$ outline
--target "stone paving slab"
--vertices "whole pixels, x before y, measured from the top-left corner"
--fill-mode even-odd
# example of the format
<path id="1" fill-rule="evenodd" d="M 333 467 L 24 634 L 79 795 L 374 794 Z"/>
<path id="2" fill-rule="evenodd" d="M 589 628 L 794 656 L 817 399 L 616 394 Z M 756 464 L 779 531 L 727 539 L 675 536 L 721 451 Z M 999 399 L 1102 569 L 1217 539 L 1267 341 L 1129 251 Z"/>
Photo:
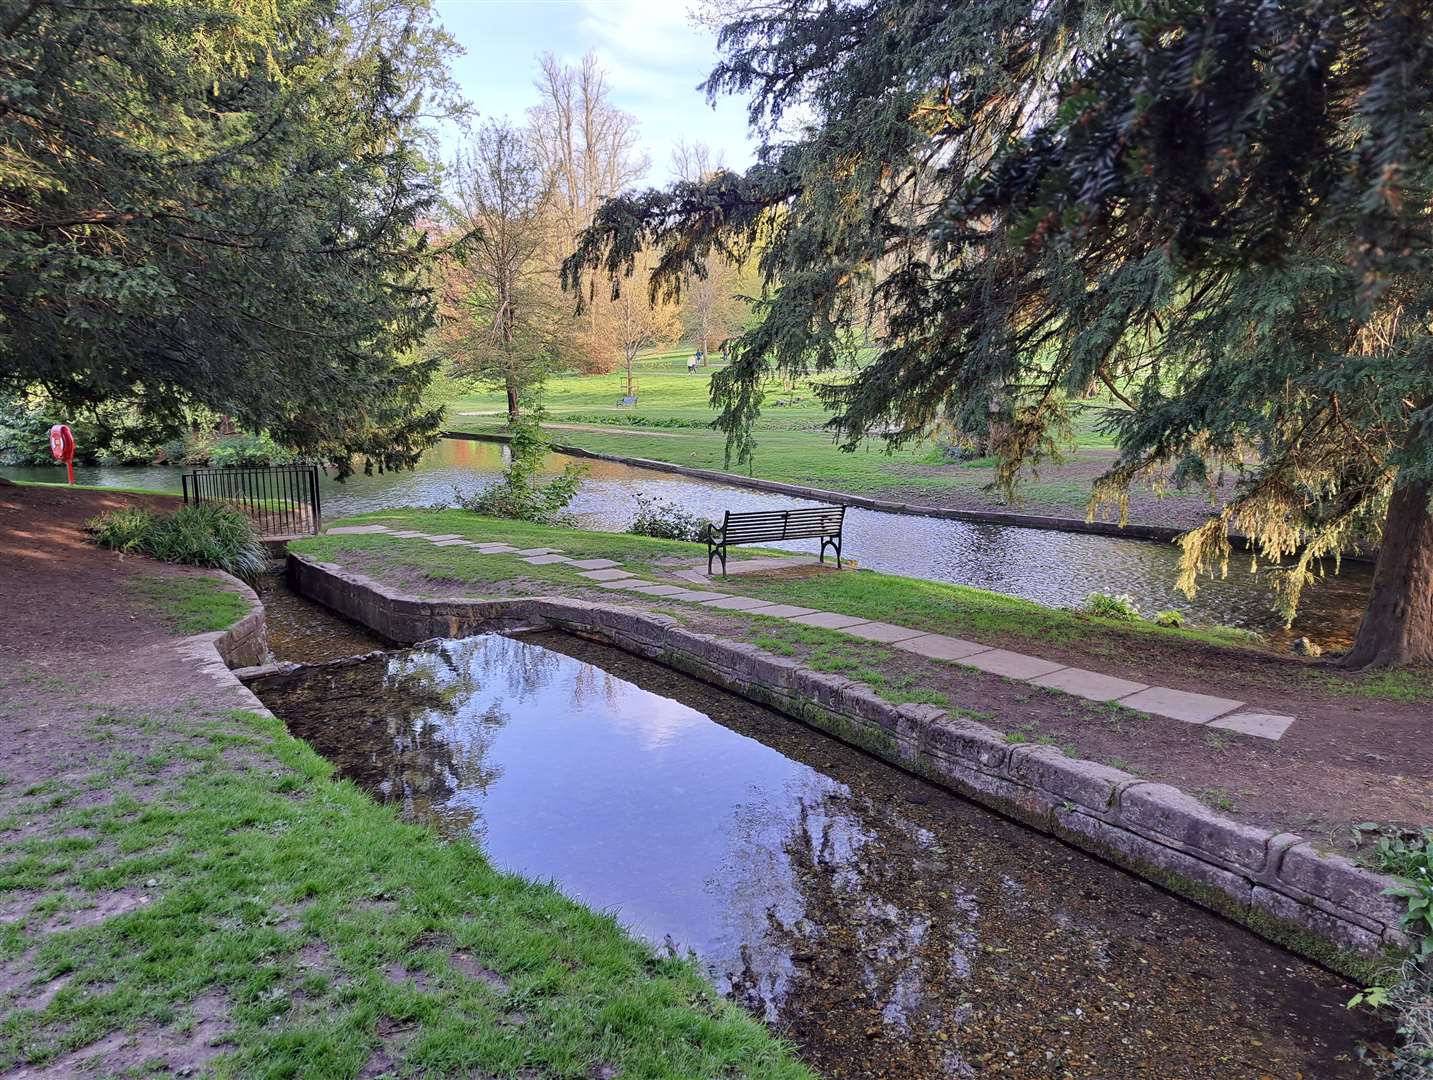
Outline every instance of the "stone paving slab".
<path id="1" fill-rule="evenodd" d="M 397 538 L 419 538 L 428 539 L 427 535 L 417 531 L 405 530 L 405 531 L 390 532 L 391 536 Z"/>
<path id="2" fill-rule="evenodd" d="M 355 535 L 364 534 L 383 533 L 391 531 L 387 526 L 375 525 L 362 525 L 360 526 L 342 526 L 325 530 L 327 534 L 351 534 Z"/>
<path id="3" fill-rule="evenodd" d="M 1230 714 L 1212 721 L 1207 726 L 1277 741 L 1294 721 L 1295 716 L 1249 711 Z"/>
<path id="4" fill-rule="evenodd" d="M 632 591 L 655 596 L 670 596 L 687 591 L 678 586 L 665 584 L 651 584 L 640 587 L 633 587 Z"/>
<path id="5" fill-rule="evenodd" d="M 991 649 L 986 651 L 970 655 L 962 659 L 960 663 L 995 674 L 1017 679 L 1030 679 L 1058 670 L 1066 665 L 1036 657 L 1001 649 Z"/>
<path id="6" fill-rule="evenodd" d="M 981 652 L 990 651 L 991 647 L 981 644 L 939 634 L 925 633 L 921 635 L 892 643 L 898 648 L 930 659 L 955 660 Z"/>
<path id="7" fill-rule="evenodd" d="M 435 546 L 440 547 L 462 546 L 469 547 L 474 546 L 471 541 L 464 539 L 448 539 L 446 540 L 434 541 Z"/>
<path id="8" fill-rule="evenodd" d="M 841 632 L 875 642 L 893 643 L 925 635 L 925 631 L 917 630 L 893 624 L 877 621 L 869 621 L 841 628 Z"/>
<path id="9" fill-rule="evenodd" d="M 595 581 L 609 581 L 624 578 L 629 578 L 634 576 L 630 571 L 613 568 L 606 569 L 596 569 L 583 572 L 580 576 Z"/>
<path id="10" fill-rule="evenodd" d="M 634 590 L 646 585 L 655 584 L 644 580 L 633 578 L 626 578 L 607 581 L 600 581 L 593 583 L 599 587 L 612 590 Z"/>
<path id="11" fill-rule="evenodd" d="M 730 595 L 719 592 L 699 590 L 684 589 L 680 591 L 669 594 L 669 598 L 691 602 L 702 602 L 710 600 L 722 599 Z"/>
<path id="12" fill-rule="evenodd" d="M 499 542 L 478 542 L 478 550 L 483 553 L 512 553 L 518 550 L 510 545 Z"/>
<path id="13" fill-rule="evenodd" d="M 431 542 L 436 543 L 466 539 L 460 534 L 441 534 L 437 535 L 423 534 L 418 534 Z"/>
<path id="14" fill-rule="evenodd" d="M 1121 705 L 1149 713 L 1194 724 L 1202 724 L 1242 706 L 1244 702 L 1237 700 L 1155 686 L 1119 700 Z"/>
<path id="15" fill-rule="evenodd" d="M 753 611 L 776 606 L 768 602 L 742 596 L 728 596 L 722 599 L 704 602 L 703 606 L 728 610 Z"/>
<path id="16" fill-rule="evenodd" d="M 565 556 L 554 554 L 548 554 L 544 553 L 526 557 L 522 561 L 526 562 L 533 565 L 545 565 L 569 563 L 573 561 Z M 521 551 L 517 553 L 521 556 Z"/>
<path id="17" fill-rule="evenodd" d="M 1061 691 L 1093 701 L 1104 702 L 1122 698 L 1148 688 L 1145 684 L 1075 667 L 1067 667 L 1029 680 L 1032 684 Z"/>
<path id="18" fill-rule="evenodd" d="M 619 562 L 609 559 L 596 558 L 592 559 L 573 559 L 569 560 L 574 566 L 584 570 L 592 570 L 616 568 L 620 566 Z"/>
<path id="19" fill-rule="evenodd" d="M 789 618 L 817 613 L 815 609 L 786 604 L 773 604 L 772 606 L 762 609 L 759 613 L 764 616 L 784 618 Z"/>
<path id="20" fill-rule="evenodd" d="M 862 618 L 850 616 L 829 612 L 817 612 L 811 615 L 795 617 L 791 621 L 802 624 L 830 629 L 839 629 L 870 621 Z"/>
<path id="21" fill-rule="evenodd" d="M 558 549 L 540 546 L 523 549 L 519 549 L 516 553 L 522 556 L 542 556 L 546 555 L 559 554 L 562 549 Z"/>

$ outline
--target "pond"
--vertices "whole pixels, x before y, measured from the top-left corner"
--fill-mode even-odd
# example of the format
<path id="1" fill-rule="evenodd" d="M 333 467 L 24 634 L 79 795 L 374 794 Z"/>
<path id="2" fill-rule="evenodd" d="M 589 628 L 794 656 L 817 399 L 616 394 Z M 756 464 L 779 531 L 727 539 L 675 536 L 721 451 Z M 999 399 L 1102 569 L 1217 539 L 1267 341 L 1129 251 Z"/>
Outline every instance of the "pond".
<path id="1" fill-rule="evenodd" d="M 722 990 L 791 1039 L 816 1072 L 829 1078 L 1092 1077 L 1156 1076 L 1169 1080 L 1360 1076 L 1355 1043 L 1386 1036 L 1367 1016 L 1344 1008 L 1354 987 L 1234 926 L 1084 854 L 1021 827 L 783 717 L 627 654 L 555 633 L 518 638 L 486 635 L 334 664 L 309 666 L 253 685 L 265 703 L 358 785 L 452 838 L 476 842 L 497 866 L 556 884 L 590 907 L 606 910 L 657 948 L 694 956 Z"/>
<path id="2" fill-rule="evenodd" d="M 1174 607 L 1195 625 L 1228 624 L 1258 631 L 1279 642 L 1304 634 L 1325 647 L 1346 647 L 1357 627 L 1372 576 L 1366 564 L 1345 563 L 1342 572 L 1307 591 L 1298 622 L 1287 632 L 1271 606 L 1265 575 L 1251 576 L 1242 560 L 1232 564 L 1229 579 L 1204 581 L 1196 599 L 1187 599 L 1174 586 L 1179 550 L 1171 544 L 995 525 L 986 525 L 852 509 L 847 512 L 845 551 L 860 567 L 988 589 L 1056 607 L 1080 605 L 1090 592 L 1129 593 L 1146 613 Z M 451 502 L 455 488 L 471 493 L 494 481 L 502 472 L 505 448 L 495 443 L 444 439 L 411 471 L 322 481 L 323 512 L 327 519 L 389 507 L 422 507 Z M 719 520 L 724 509 L 750 509 L 798 505 L 798 499 L 604 462 L 593 461 L 572 510 L 581 523 L 591 528 L 621 530 L 631 521 L 634 494 L 643 492 Z M 77 483 L 179 490 L 181 470 L 171 467 L 77 467 Z M 8 478 L 56 480 L 56 468 L 0 468 Z M 569 460 L 554 454 L 547 467 L 555 473 Z M 793 550 L 814 551 L 810 542 L 785 545 Z"/>

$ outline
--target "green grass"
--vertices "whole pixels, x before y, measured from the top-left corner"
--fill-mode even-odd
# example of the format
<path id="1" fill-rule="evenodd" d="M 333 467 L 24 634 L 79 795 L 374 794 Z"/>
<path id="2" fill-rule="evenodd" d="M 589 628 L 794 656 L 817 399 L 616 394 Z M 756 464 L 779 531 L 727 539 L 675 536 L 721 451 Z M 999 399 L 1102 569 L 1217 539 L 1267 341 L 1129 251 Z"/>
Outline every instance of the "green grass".
<path id="1" fill-rule="evenodd" d="M 554 442 L 622 456 L 639 457 L 857 493 L 980 491 L 991 481 L 990 461 L 949 464 L 932 445 L 915 445 L 887 454 L 879 443 L 848 453 L 837 448 L 823 428 L 830 415 L 817 398 L 813 380 L 801 380 L 794 387 L 772 380 L 755 431 L 757 450 L 752 465 L 727 468 L 724 435 L 708 428 L 716 413 L 710 402 L 710 367 L 687 376 L 684 351 L 652 355 L 638 378 L 638 404 L 628 408 L 616 404 L 625 393 L 625 372 L 554 377 L 545 388 L 543 403 L 553 425 L 576 423 L 615 430 L 575 430 L 554 426 L 547 432 Z M 503 430 L 505 402 L 498 394 L 467 394 L 449 403 L 448 430 L 492 434 Z M 1083 516 L 1088 484 L 1033 478 L 1021 488 L 1022 502 Z M 1095 430 L 1092 412 L 1083 412 L 1075 425 L 1077 447 L 1087 450 L 1109 448 L 1110 440 Z"/>
<path id="2" fill-rule="evenodd" d="M 1380 670 L 1360 677 L 1347 678 L 1325 677 L 1324 681 L 1329 688 L 1348 695 L 1388 700 L 1403 703 L 1433 702 L 1433 664 L 1405 668 Z"/>
<path id="3" fill-rule="evenodd" d="M 655 956 L 608 916 L 584 908 L 551 887 L 495 871 L 473 844 L 445 842 L 332 776 L 330 766 L 270 717 L 238 712 L 228 716 L 102 717 L 96 733 L 116 750 L 87 782 L 94 791 L 129 785 L 109 801 L 69 800 L 70 792 L 46 792 L 24 807 L 27 817 L 48 811 L 58 831 L 10 844 L 0 865 L 0 895 L 44 890 L 37 918 L 0 924 L 0 957 L 11 961 L 30 951 L 41 978 L 69 977 L 45 1010 L 12 1009 L 0 1023 L 0 1071 L 22 1062 L 41 1065 L 112 1032 L 183 1027 L 200 995 L 221 993 L 233 1025 L 212 1076 L 324 1078 L 354 1077 L 380 1043 L 380 1030 L 410 1030 L 400 1056 L 402 1075 L 574 1078 L 616 1074 L 628 1078 L 743 1077 L 806 1080 L 811 1076 L 756 1020 L 720 998 L 689 961 Z M 41 933 L 32 928 L 46 916 L 84 907 L 84 896 L 124 889 L 152 897 L 146 906 L 83 928 Z M 494 975 L 490 980 L 466 977 L 454 963 L 455 949 L 471 955 Z M 159 751 L 123 752 L 137 727 Z M 136 786 L 156 789 L 152 798 L 129 794 Z M 187 775 L 179 782 L 167 778 L 178 764 Z"/>
<path id="4" fill-rule="evenodd" d="M 134 487 L 122 487 L 75 484 L 20 480 L 8 481 L 19 486 L 47 488 L 57 488 L 77 491 L 119 494 L 152 495 L 178 498 L 180 493 L 170 490 L 153 489 Z"/>
<path id="5" fill-rule="evenodd" d="M 981 640 L 1014 638 L 1029 642 L 1077 643 L 1092 653 L 1114 654 L 1131 637 L 1249 649 L 1247 635 L 1219 628 L 1163 628 L 1149 622 L 1132 623 L 1037 605 L 1029 601 L 969 587 L 875 573 L 847 572 L 783 579 L 766 577 L 754 582 L 735 575 L 715 585 L 719 590 Z M 659 575 L 705 559 L 705 545 L 630 536 L 625 534 L 558 528 L 477 516 L 458 510 L 389 510 L 360 515 L 339 523 L 376 523 L 433 534 L 452 533 L 475 539 L 500 540 L 520 548 L 547 546 L 588 557 L 612 558 L 634 573 Z M 290 550 L 333 561 L 343 552 L 383 552 L 387 566 L 405 568 L 432 581 L 475 583 L 505 581 L 516 576 L 571 585 L 587 585 L 569 566 L 532 566 L 513 556 L 479 556 L 459 548 L 439 548 L 425 541 L 368 535 L 324 535 L 290 542 Z M 783 624 L 788 632 L 816 629 Z M 776 633 L 777 620 L 762 620 L 773 624 L 763 632 Z M 743 549 L 754 555 L 762 549 Z"/>
<path id="6" fill-rule="evenodd" d="M 170 630 L 177 634 L 187 635 L 224 630 L 248 613 L 249 606 L 240 595 L 227 589 L 216 579 L 199 576 L 138 576 L 129 579 L 126 586 L 162 614 Z"/>

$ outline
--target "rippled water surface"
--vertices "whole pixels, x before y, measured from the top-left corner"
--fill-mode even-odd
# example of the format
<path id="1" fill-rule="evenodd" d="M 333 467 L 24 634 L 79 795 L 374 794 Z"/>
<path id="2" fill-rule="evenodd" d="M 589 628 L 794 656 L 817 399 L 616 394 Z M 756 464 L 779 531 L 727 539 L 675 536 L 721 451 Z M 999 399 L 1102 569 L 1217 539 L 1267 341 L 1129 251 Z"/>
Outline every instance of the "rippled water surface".
<path id="1" fill-rule="evenodd" d="M 471 839 L 503 868 L 546 880 L 593 907 L 606 909 L 657 947 L 694 953 L 720 987 L 792 1039 L 818 1073 L 833 1078 L 1160 1078 L 1357 1077 L 1355 1043 L 1381 1034 L 1343 1006 L 1353 988 L 1244 931 L 1054 841 L 1039 836 L 786 719 L 623 653 L 552 634 L 522 639 L 482 636 L 345 664 L 308 667 L 255 686 L 265 703 L 366 790 L 456 838 Z"/>
<path id="2" fill-rule="evenodd" d="M 1304 634 L 1329 647 L 1346 646 L 1357 626 L 1371 578 L 1367 566 L 1346 563 L 1341 574 L 1307 592 L 1299 620 L 1290 633 L 1271 607 L 1264 579 L 1251 576 L 1241 561 L 1232 567 L 1230 579 L 1206 581 L 1195 599 L 1187 599 L 1174 586 L 1178 553 L 1172 544 L 951 521 L 852 509 L 847 512 L 845 552 L 865 568 L 990 589 L 1052 606 L 1079 606 L 1090 592 L 1129 593 L 1146 613 L 1175 607 L 1197 624 L 1223 623 L 1261 631 L 1279 640 Z M 412 471 L 323 481 L 323 513 L 328 519 L 388 507 L 422 507 L 451 501 L 455 487 L 469 493 L 494 481 L 503 467 L 504 448 L 495 443 L 445 439 Z M 582 523 L 594 528 L 623 530 L 631 519 L 634 493 L 644 492 L 679 504 L 693 512 L 719 520 L 723 511 L 798 505 L 792 498 L 603 462 L 586 462 L 589 476 L 572 508 Z M 180 470 L 161 467 L 77 467 L 77 483 L 179 490 Z M 59 470 L 7 468 L 0 474 L 19 479 L 57 479 Z M 815 551 L 811 542 L 784 545 L 803 552 Z M 570 459 L 554 457 L 549 467 L 555 473 Z"/>

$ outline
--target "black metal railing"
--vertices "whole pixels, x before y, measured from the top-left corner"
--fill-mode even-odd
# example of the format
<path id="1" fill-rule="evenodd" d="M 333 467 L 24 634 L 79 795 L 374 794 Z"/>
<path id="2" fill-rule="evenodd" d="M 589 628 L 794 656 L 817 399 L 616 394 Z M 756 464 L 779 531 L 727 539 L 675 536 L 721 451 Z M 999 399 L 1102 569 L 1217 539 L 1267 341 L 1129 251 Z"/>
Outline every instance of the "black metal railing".
<path id="1" fill-rule="evenodd" d="M 313 465 L 256 466 L 195 469 L 182 477 L 185 504 L 220 503 L 234 507 L 248 516 L 262 537 L 276 537 L 318 533 L 321 525 L 318 467 Z"/>

